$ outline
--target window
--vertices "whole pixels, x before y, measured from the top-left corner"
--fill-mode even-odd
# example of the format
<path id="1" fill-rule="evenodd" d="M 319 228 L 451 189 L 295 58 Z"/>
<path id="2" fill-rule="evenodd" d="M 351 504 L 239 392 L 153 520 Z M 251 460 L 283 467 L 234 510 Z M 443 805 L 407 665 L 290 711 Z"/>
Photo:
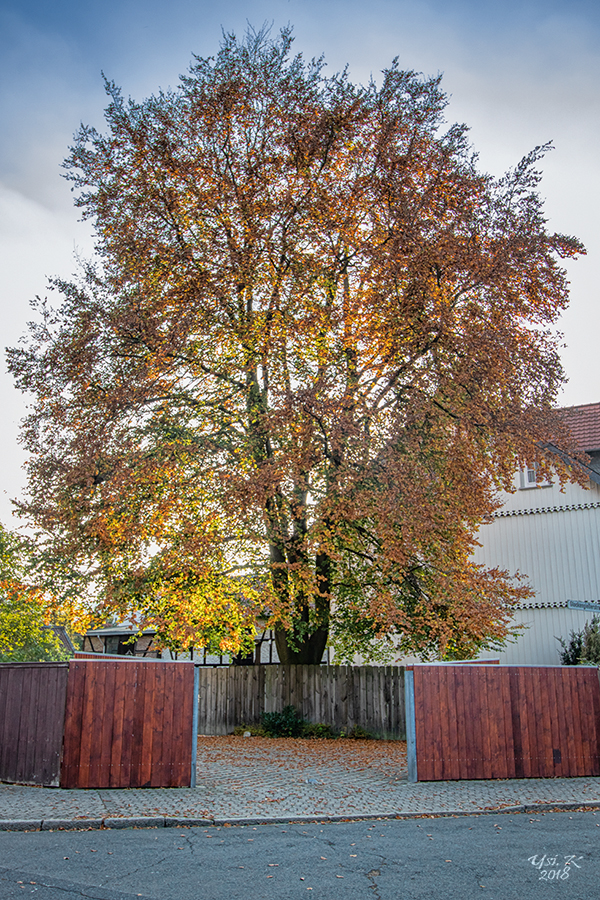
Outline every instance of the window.
<path id="1" fill-rule="evenodd" d="M 520 488 L 521 490 L 534 488 L 547 487 L 551 486 L 551 481 L 546 478 L 540 481 L 538 479 L 538 467 L 536 463 L 532 465 L 528 465 L 520 471 Z"/>

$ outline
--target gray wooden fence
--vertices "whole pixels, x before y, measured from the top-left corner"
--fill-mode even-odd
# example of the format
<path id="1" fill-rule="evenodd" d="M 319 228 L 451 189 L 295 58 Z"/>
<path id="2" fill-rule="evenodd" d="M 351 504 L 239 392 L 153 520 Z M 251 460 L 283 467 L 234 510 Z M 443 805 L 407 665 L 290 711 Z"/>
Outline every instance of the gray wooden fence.
<path id="1" fill-rule="evenodd" d="M 362 666 L 259 665 L 222 668 L 199 668 L 199 733 L 209 735 L 229 734 L 238 725 L 258 723 L 263 712 L 281 711 L 286 705 L 293 705 L 308 722 L 328 724 L 338 730 L 350 730 L 355 724 L 378 737 L 405 739 L 404 667 Z"/>

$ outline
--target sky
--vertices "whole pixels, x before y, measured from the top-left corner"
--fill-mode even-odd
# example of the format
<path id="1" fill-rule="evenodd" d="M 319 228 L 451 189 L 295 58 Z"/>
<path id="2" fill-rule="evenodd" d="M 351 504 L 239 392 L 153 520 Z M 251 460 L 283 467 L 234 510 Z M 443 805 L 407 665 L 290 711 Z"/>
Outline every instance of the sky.
<path id="1" fill-rule="evenodd" d="M 544 177 L 541 188 L 551 229 L 580 237 L 588 255 L 568 265 L 572 303 L 558 325 L 565 340 L 561 358 L 569 380 L 559 400 L 562 406 L 600 401 L 595 369 L 600 317 L 597 286 L 600 282 L 600 179 L 597 174 L 600 118 L 600 5 L 592 0 L 496 1 L 481 0 L 359 0 L 224 0 L 220 3 L 194 0 L 0 0 L 0 347 L 14 346 L 25 332 L 30 315 L 29 301 L 36 295 L 44 296 L 47 276 L 69 276 L 77 269 L 77 258 L 92 255 L 91 226 L 79 222 L 68 183 L 61 177 L 61 164 L 80 122 L 102 128 L 105 99 L 101 72 L 121 86 L 125 94 L 140 100 L 162 88 L 174 87 L 194 55 L 209 56 L 217 52 L 223 29 L 242 35 L 248 25 L 272 24 L 274 31 L 291 23 L 295 31 L 295 51 L 310 57 L 324 55 L 330 72 L 348 66 L 351 79 L 361 83 L 378 74 L 397 56 L 402 67 L 432 75 L 443 73 L 443 88 L 451 96 L 447 119 L 467 123 L 483 170 L 499 176 L 535 146 L 551 140 L 555 148 L 542 162 Z M 0 358 L 0 402 L 3 414 L 3 434 L 0 443 L 0 521 L 11 526 L 11 500 L 22 492 L 24 452 L 18 444 L 19 424 L 28 399 L 15 390 L 3 354 Z"/>

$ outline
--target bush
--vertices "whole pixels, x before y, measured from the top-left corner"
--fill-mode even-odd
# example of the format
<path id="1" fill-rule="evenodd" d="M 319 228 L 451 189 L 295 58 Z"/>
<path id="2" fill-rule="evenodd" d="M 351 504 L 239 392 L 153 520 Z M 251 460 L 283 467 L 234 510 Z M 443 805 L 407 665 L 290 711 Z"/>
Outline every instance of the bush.
<path id="1" fill-rule="evenodd" d="M 583 643 L 581 659 L 581 664 L 600 666 L 600 620 L 598 616 L 594 615 L 591 621 L 584 626 L 583 633 Z"/>
<path id="2" fill-rule="evenodd" d="M 262 725 L 267 736 L 274 737 L 300 737 L 306 723 L 297 711 L 292 705 L 288 705 L 280 712 L 264 713 L 262 716 Z"/>
<path id="3" fill-rule="evenodd" d="M 563 648 L 560 652 L 561 665 L 591 665 L 600 666 L 600 618 L 594 614 L 591 621 L 587 623 L 582 630 L 578 632 L 572 631 L 568 643 L 562 639 L 558 639 Z"/>
<path id="4" fill-rule="evenodd" d="M 583 644 L 583 632 L 579 632 L 571 631 L 568 643 L 561 638 L 557 638 L 562 646 L 562 650 L 559 653 L 562 666 L 567 666 L 578 665 L 581 659 Z"/>
<path id="5" fill-rule="evenodd" d="M 63 661 L 69 659 L 70 655 L 66 650 L 56 633 L 45 626 L 44 607 L 33 591 L 30 595 L 19 585 L 10 584 L 7 589 L 7 582 L 3 580 L 0 584 L 0 662 L 55 661 Z"/>
<path id="6" fill-rule="evenodd" d="M 242 724 L 234 728 L 233 734 L 237 736 L 243 736 L 245 732 L 250 732 L 251 736 L 265 737 L 268 736 L 264 727 L 260 724 L 254 724 L 250 725 Z"/>
<path id="7" fill-rule="evenodd" d="M 260 725 L 238 725 L 234 730 L 235 735 L 243 735 L 245 731 L 250 731 L 252 736 L 264 736 L 273 738 L 282 737 L 296 737 L 327 739 L 334 739 L 340 737 L 346 737 L 354 739 L 373 739 L 373 735 L 357 724 L 347 734 L 343 731 L 338 733 L 330 724 L 322 723 L 310 723 L 304 720 L 300 714 L 292 705 L 288 705 L 280 712 L 263 713 Z"/>
<path id="8" fill-rule="evenodd" d="M 302 736 L 305 737 L 311 737 L 325 739 L 333 739 L 338 737 L 338 735 L 330 724 L 322 723 L 311 723 L 305 722 L 303 727 Z"/>
<path id="9" fill-rule="evenodd" d="M 362 727 L 358 725 L 354 725 L 350 732 L 349 731 L 348 737 L 356 740 L 373 739 L 373 735 Z"/>

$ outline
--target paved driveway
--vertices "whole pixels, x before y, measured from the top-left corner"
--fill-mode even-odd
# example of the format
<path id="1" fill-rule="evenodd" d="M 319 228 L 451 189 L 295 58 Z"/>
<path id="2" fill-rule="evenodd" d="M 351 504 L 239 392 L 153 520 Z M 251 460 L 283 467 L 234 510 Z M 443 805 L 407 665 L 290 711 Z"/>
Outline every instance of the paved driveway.
<path id="1" fill-rule="evenodd" d="M 99 828 L 103 824 L 114 827 L 124 818 L 149 817 L 153 820 L 138 824 L 175 825 L 178 818 L 214 821 L 259 821 L 301 819 L 350 818 L 501 810 L 509 808 L 544 808 L 567 804 L 576 807 L 600 805 L 600 778 L 498 780 L 408 784 L 406 777 L 405 744 L 391 741 L 309 740 L 230 737 L 200 737 L 198 760 L 198 785 L 196 789 L 66 790 L 0 784 L 0 827 L 14 827 L 14 820 L 25 820 L 30 828 L 68 827 L 73 821 Z"/>
<path id="2" fill-rule="evenodd" d="M 198 751 L 198 783 L 200 792 L 207 797 L 207 807 L 218 795 L 220 809 L 227 809 L 230 816 L 275 815 L 354 815 L 367 811 L 389 810 L 395 806 L 398 787 L 407 785 L 406 743 L 398 741 L 286 739 L 223 737 L 200 737 Z"/>

